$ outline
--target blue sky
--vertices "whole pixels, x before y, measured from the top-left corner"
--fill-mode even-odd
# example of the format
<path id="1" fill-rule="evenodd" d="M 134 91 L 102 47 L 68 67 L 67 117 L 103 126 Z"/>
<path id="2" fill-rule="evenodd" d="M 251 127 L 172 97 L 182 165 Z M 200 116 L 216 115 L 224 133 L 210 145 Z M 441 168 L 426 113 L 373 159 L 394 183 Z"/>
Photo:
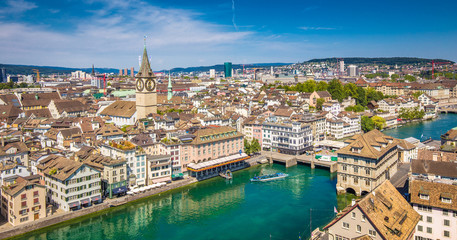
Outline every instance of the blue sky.
<path id="1" fill-rule="evenodd" d="M 115 68 L 138 67 L 138 56 L 142 53 L 143 35 L 147 35 L 147 46 L 153 70 L 183 67 L 219 64 L 228 61 L 236 63 L 300 62 L 314 58 L 337 57 L 379 57 L 402 56 L 436 58 L 443 58 L 457 61 L 457 1 L 446 0 L 442 1 L 384 1 L 284 0 L 278 1 L 262 0 L 185 0 L 62 0 L 56 1 L 38 0 L 2 0 L 0 4 L 0 63 L 76 67 L 111 67 Z"/>

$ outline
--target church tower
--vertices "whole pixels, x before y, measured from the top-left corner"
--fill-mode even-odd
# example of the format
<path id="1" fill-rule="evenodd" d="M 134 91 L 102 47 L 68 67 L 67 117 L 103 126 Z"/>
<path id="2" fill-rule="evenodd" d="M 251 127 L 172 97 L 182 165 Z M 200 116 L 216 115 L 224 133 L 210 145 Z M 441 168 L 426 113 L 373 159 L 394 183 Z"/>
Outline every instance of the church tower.
<path id="1" fill-rule="evenodd" d="M 168 92 L 167 99 L 169 102 L 173 96 L 172 88 L 171 75 L 169 74 L 168 88 Z"/>
<path id="2" fill-rule="evenodd" d="M 150 65 L 148 58 L 147 51 L 145 45 L 142 59 L 141 66 L 136 77 L 136 101 L 137 119 L 142 119 L 147 117 L 151 113 L 157 113 L 157 102 L 156 81 L 156 77 L 152 71 Z"/>

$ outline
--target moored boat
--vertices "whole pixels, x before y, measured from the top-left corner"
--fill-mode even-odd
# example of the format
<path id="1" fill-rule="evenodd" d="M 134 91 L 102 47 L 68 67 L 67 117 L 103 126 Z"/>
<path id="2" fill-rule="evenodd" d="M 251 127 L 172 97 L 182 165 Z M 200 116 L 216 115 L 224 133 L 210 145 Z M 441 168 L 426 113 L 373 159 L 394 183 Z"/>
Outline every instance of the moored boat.
<path id="1" fill-rule="evenodd" d="M 256 176 L 250 179 L 251 182 L 263 182 L 275 180 L 284 178 L 290 175 L 283 173 L 274 173 L 276 174 L 271 174 L 259 176 Z"/>

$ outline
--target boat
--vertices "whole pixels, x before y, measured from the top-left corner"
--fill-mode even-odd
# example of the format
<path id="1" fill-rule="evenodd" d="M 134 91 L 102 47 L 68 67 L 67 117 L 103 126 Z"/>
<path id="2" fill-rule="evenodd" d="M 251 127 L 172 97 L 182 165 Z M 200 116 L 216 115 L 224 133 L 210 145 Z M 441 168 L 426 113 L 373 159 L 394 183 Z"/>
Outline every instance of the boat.
<path id="1" fill-rule="evenodd" d="M 228 169 L 225 173 L 221 172 L 220 171 L 219 175 L 224 178 L 229 180 L 232 179 L 233 176 L 231 171 L 229 170 Z"/>
<path id="2" fill-rule="evenodd" d="M 281 172 L 279 173 L 271 174 L 259 176 L 256 176 L 250 179 L 251 182 L 263 182 L 275 180 L 284 178 L 289 176 L 288 174 L 282 173 Z"/>

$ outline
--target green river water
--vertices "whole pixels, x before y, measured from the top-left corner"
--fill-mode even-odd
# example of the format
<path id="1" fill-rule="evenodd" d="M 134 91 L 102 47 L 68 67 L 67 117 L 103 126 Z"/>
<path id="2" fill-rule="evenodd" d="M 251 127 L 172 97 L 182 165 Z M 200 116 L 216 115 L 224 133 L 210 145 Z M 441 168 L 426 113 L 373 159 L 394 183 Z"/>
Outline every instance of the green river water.
<path id="1" fill-rule="evenodd" d="M 234 178 L 230 181 L 218 177 L 132 203 L 105 211 L 100 214 L 94 214 L 88 217 L 46 228 L 16 237 L 20 239 L 86 239 L 160 239 L 173 240 L 194 239 L 298 239 L 300 234 L 304 240 L 310 235 L 310 223 L 313 230 L 318 227 L 327 224 L 334 216 L 333 208 L 340 202 L 340 208 L 349 201 L 344 197 L 337 200 L 335 187 L 336 183 L 335 175 L 331 175 L 328 170 L 320 169 L 311 169 L 307 166 L 298 165 L 287 169 L 282 165 L 275 164 L 271 165 L 266 164 L 239 171 L 234 173 Z M 256 175 L 286 171 L 290 176 L 284 179 L 265 183 L 252 183 L 248 180 Z"/>

